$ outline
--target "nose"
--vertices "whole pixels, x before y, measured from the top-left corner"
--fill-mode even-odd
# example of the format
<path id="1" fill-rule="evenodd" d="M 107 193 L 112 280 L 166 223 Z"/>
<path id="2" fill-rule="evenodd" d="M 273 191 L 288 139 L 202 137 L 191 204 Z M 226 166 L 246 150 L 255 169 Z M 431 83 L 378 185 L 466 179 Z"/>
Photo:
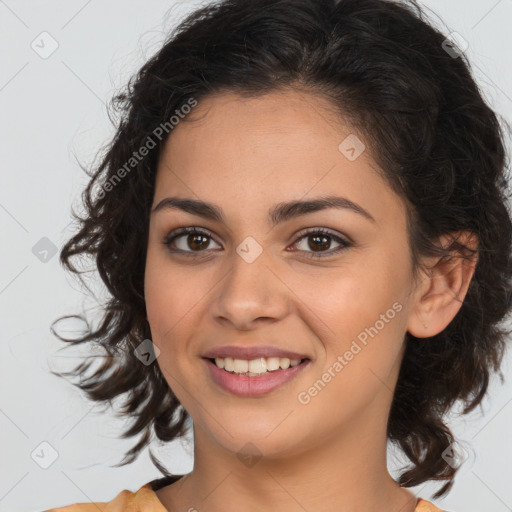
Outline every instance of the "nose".
<path id="1" fill-rule="evenodd" d="M 230 325 L 237 330 L 251 330 L 262 322 L 270 323 L 275 322 L 285 317 L 288 311 L 287 288 L 279 278 L 275 269 L 271 268 L 269 259 L 264 251 L 252 262 L 250 258 L 246 259 L 234 251 L 231 257 L 232 265 L 226 276 L 221 281 L 218 293 L 214 296 L 211 311 L 215 321 Z"/>

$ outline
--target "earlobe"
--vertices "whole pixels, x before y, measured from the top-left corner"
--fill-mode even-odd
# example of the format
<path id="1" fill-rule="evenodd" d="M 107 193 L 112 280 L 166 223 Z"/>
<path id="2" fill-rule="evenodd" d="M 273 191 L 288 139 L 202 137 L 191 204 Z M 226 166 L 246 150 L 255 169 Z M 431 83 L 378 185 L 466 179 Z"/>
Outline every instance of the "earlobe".
<path id="1" fill-rule="evenodd" d="M 478 254 L 474 253 L 464 258 L 461 249 L 456 249 L 444 258 L 436 258 L 437 262 L 430 270 L 416 290 L 416 302 L 412 308 L 407 330 L 412 335 L 419 338 L 435 336 L 446 328 L 460 310 L 476 268 Z M 477 249 L 476 235 L 469 233 L 461 234 L 456 238 L 473 250 Z"/>

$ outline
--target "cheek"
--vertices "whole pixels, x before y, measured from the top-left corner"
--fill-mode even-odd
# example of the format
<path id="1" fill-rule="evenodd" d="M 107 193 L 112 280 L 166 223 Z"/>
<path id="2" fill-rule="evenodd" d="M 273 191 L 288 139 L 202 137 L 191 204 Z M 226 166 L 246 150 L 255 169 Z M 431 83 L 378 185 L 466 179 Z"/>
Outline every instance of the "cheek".
<path id="1" fill-rule="evenodd" d="M 303 389 L 306 399 L 310 398 L 315 404 L 310 411 L 317 410 L 319 415 L 330 414 L 334 416 L 333 421 L 345 421 L 367 406 L 381 393 L 389 393 L 393 386 L 403 344 L 403 316 L 405 309 L 395 287 L 390 283 L 372 279 L 368 276 L 346 275 L 337 282 L 330 283 L 337 290 L 326 297 L 319 294 L 310 298 L 317 314 L 330 329 L 328 333 L 322 340 L 324 353 L 320 360 L 318 370 L 308 384 L 309 388 Z"/>
<path id="2" fill-rule="evenodd" d="M 185 346 L 177 342 L 183 335 L 183 329 L 187 330 L 187 312 L 191 307 L 182 291 L 185 287 L 180 273 L 170 268 L 169 263 L 164 257 L 148 252 L 145 275 L 145 297 L 147 316 L 153 342 L 160 352 L 156 361 L 166 381 L 174 393 L 178 394 L 179 390 L 178 382 L 183 380 L 181 370 L 176 364 L 176 356 Z"/>
<path id="3" fill-rule="evenodd" d="M 179 291 L 182 287 L 179 276 L 176 272 L 170 271 L 168 262 L 166 263 L 165 258 L 154 249 L 149 248 L 146 261 L 145 278 L 145 282 L 144 286 L 147 317 L 154 335 L 158 336 L 176 322 L 180 313 L 180 305 L 183 305 L 183 301 L 178 300 Z"/>
<path id="4" fill-rule="evenodd" d="M 336 334 L 328 347 L 328 367 L 332 365 L 341 354 L 343 360 L 338 383 L 346 394 L 361 402 L 369 399 L 385 385 L 391 388 L 393 381 L 392 374 L 397 370 L 404 339 L 405 313 L 406 309 L 403 298 L 406 284 L 405 278 L 382 267 L 372 273 L 367 265 L 364 272 L 345 279 L 341 285 L 343 299 L 338 299 L 337 307 L 338 315 L 332 314 L 330 321 Z"/>
<path id="5" fill-rule="evenodd" d="M 186 268 L 172 263 L 163 251 L 153 249 L 148 251 L 145 274 L 145 297 L 147 316 L 156 343 L 163 343 L 168 339 L 176 336 L 178 332 L 183 331 L 193 321 L 200 309 L 204 304 L 205 297 L 211 287 L 206 284 L 207 280 L 197 267 Z"/>
<path id="6" fill-rule="evenodd" d="M 372 267 L 371 261 L 367 263 L 362 260 L 337 271 L 302 273 L 294 284 L 294 290 L 300 291 L 299 298 L 312 309 L 330 330 L 331 335 L 342 333 L 346 335 L 354 335 L 354 329 L 362 329 L 373 324 L 379 319 L 379 315 L 384 313 L 401 297 L 403 284 L 398 276 L 390 275 L 386 268 L 382 265 Z"/>
<path id="7" fill-rule="evenodd" d="M 405 306 L 403 299 L 406 285 L 406 275 L 393 270 L 393 264 L 380 259 L 376 265 L 373 261 L 365 261 L 361 258 L 358 262 L 343 269 L 336 273 L 332 272 L 324 276 L 319 273 L 315 276 L 302 276 L 300 287 L 302 300 L 315 314 L 315 322 L 317 332 L 324 332 L 322 338 L 326 369 L 332 366 L 340 355 L 347 355 L 348 366 L 358 368 L 355 372 L 344 370 L 344 374 L 350 374 L 352 382 L 361 383 L 361 379 L 369 373 L 367 368 L 375 368 L 375 373 L 383 372 L 387 373 L 394 363 L 403 343 Z M 358 369 L 364 367 L 364 373 Z M 402 268 L 397 264 L 394 268 Z"/>

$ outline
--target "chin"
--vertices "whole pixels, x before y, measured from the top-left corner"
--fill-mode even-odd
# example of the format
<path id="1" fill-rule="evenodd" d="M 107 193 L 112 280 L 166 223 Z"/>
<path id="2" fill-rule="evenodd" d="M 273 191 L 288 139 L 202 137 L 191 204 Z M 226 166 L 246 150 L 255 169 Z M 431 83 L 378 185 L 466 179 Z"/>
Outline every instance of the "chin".
<path id="1" fill-rule="evenodd" d="M 208 437 L 214 439 L 217 444 L 224 449 L 235 454 L 240 458 L 248 457 L 274 459 L 285 458 L 292 453 L 296 453 L 299 448 L 304 446 L 303 437 L 295 439 L 289 429 L 281 425 L 283 418 L 281 417 L 270 425 L 268 421 L 258 424 L 254 422 L 236 421 L 232 423 L 223 421 L 222 426 L 215 424 L 210 427 Z"/>

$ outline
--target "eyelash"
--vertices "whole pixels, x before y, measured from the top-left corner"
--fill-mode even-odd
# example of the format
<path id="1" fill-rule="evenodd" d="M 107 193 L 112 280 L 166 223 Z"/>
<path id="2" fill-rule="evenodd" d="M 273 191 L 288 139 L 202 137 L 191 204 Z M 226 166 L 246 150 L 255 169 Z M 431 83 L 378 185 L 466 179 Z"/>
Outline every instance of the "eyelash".
<path id="1" fill-rule="evenodd" d="M 337 254 L 353 245 L 351 242 L 336 235 L 324 228 L 318 228 L 306 232 L 300 233 L 298 237 L 292 245 L 296 245 L 301 239 L 314 235 L 326 235 L 341 245 L 334 250 L 315 253 L 316 252 L 302 251 L 307 253 L 307 257 L 316 258 L 321 258 L 330 256 Z M 214 239 L 209 232 L 201 228 L 195 227 L 184 227 L 170 233 L 164 238 L 163 243 L 171 252 L 185 254 L 189 257 L 200 257 L 199 253 L 206 252 L 204 251 L 186 251 L 179 249 L 170 249 L 171 242 L 184 235 L 197 234 L 203 235 L 209 238 Z"/>

